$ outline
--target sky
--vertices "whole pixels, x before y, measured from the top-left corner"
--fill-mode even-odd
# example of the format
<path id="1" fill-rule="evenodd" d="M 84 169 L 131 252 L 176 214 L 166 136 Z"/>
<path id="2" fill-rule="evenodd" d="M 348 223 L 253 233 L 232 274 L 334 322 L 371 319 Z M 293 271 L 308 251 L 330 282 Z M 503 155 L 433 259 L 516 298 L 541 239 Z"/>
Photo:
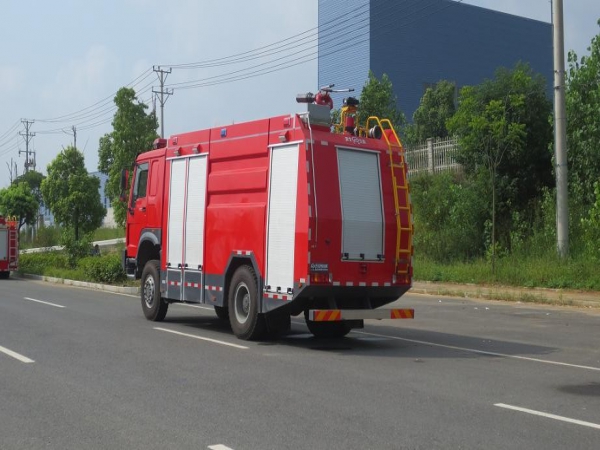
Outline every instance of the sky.
<path id="1" fill-rule="evenodd" d="M 316 32 L 319 0 L 284 2 L 277 0 L 172 0 L 166 2 L 155 0 L 0 0 L 3 23 L 0 34 L 0 189 L 10 184 L 10 164 L 16 162 L 18 173 L 23 174 L 25 159 L 24 119 L 31 121 L 30 149 L 36 152 L 36 170 L 45 174 L 47 166 L 63 148 L 73 144 L 75 127 L 78 147 L 84 154 L 89 172 L 97 171 L 99 138 L 110 131 L 114 106 L 112 100 L 117 90 L 126 85 L 134 87 L 140 100 L 152 106 L 152 89 L 159 89 L 158 77 L 152 66 L 173 67 L 165 83 L 174 92 L 165 102 L 165 135 L 296 112 L 295 94 L 317 90 Z M 599 33 L 600 0 L 564 0 L 565 50 L 575 50 L 579 56 L 585 55 L 592 38 Z M 552 21 L 550 0 L 462 0 L 470 4 L 547 22 Z M 282 48 L 271 44 L 288 44 L 303 39 L 294 52 L 272 53 Z M 256 49 L 271 56 L 266 59 L 248 59 L 248 52 Z M 238 55 L 236 64 L 232 64 L 231 55 Z"/>

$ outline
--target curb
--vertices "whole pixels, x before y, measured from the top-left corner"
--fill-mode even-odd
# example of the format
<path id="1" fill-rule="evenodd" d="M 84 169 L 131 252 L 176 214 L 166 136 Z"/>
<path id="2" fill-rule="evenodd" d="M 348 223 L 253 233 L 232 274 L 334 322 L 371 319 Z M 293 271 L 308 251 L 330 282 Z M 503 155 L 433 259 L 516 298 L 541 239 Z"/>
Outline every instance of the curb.
<path id="1" fill-rule="evenodd" d="M 423 281 L 419 282 L 415 281 L 410 291 L 419 294 L 447 296 L 465 298 L 506 301 L 561 306 L 572 306 L 590 308 L 600 308 L 600 292 L 592 291 L 582 291 L 542 288 L 532 288 L 505 286 L 493 286 L 469 284 L 440 283 Z"/>
<path id="2" fill-rule="evenodd" d="M 140 287 L 126 287 L 109 285 L 73 280 L 52 277 L 28 274 L 22 274 L 18 276 L 21 278 L 37 280 L 57 284 L 62 284 L 76 287 L 80 287 L 114 293 L 136 295 L 140 293 Z"/>

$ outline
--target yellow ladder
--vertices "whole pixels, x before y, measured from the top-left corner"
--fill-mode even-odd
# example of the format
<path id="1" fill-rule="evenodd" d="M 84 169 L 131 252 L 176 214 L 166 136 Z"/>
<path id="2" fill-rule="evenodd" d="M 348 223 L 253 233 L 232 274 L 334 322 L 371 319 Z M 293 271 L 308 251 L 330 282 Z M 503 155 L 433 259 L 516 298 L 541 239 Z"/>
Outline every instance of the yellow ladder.
<path id="1" fill-rule="evenodd" d="M 411 260 L 413 253 L 413 229 L 412 206 L 410 200 L 410 189 L 404 151 L 399 137 L 389 119 L 379 119 L 378 117 L 372 116 L 367 119 L 366 130 L 370 129 L 369 122 L 374 122 L 381 128 L 383 137 L 386 141 L 388 147 L 389 165 L 391 173 L 397 230 L 395 258 L 395 274 L 402 275 L 408 275 L 411 268 Z M 385 132 L 390 129 L 390 134 Z"/>

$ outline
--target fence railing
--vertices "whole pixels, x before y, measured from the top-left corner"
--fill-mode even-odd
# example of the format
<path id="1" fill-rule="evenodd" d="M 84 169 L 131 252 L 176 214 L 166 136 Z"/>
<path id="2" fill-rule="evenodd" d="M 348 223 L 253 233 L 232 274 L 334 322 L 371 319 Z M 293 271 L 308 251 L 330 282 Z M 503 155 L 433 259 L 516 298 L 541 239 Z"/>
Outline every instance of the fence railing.
<path id="1" fill-rule="evenodd" d="M 408 163 L 409 171 L 409 176 L 420 173 L 427 172 L 432 174 L 444 171 L 460 171 L 462 166 L 455 161 L 458 145 L 458 141 L 456 137 L 449 137 L 440 139 L 429 139 L 424 143 L 406 149 L 406 159 Z"/>

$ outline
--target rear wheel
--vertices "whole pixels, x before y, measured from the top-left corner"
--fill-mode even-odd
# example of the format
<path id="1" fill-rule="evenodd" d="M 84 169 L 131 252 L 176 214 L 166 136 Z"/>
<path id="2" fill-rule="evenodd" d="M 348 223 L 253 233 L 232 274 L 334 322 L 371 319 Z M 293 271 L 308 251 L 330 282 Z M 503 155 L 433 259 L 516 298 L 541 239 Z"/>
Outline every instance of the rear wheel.
<path id="1" fill-rule="evenodd" d="M 233 332 L 238 338 L 246 340 L 256 340 L 263 336 L 266 327 L 264 317 L 259 312 L 259 306 L 258 287 L 255 273 L 251 266 L 244 265 L 237 269 L 232 278 L 228 295 L 229 319 Z"/>
<path id="2" fill-rule="evenodd" d="M 322 338 L 338 338 L 346 336 L 351 331 L 352 327 L 347 323 L 343 321 L 321 322 L 313 321 L 309 320 L 308 310 L 305 310 L 304 313 L 307 326 L 309 330 L 315 337 Z"/>
<path id="3" fill-rule="evenodd" d="M 0 272 L 0 279 L 8 279 L 10 275 L 10 271 L 4 271 Z"/>
<path id="4" fill-rule="evenodd" d="M 165 318 L 168 308 L 168 304 L 161 298 L 160 287 L 160 266 L 158 260 L 151 260 L 146 263 L 142 273 L 141 284 L 141 303 L 144 314 L 147 319 L 153 321 L 161 321 Z"/>

